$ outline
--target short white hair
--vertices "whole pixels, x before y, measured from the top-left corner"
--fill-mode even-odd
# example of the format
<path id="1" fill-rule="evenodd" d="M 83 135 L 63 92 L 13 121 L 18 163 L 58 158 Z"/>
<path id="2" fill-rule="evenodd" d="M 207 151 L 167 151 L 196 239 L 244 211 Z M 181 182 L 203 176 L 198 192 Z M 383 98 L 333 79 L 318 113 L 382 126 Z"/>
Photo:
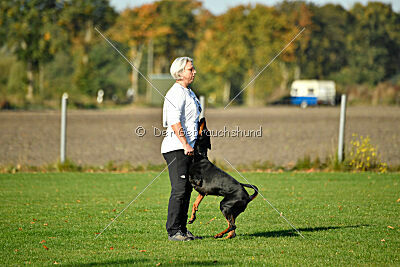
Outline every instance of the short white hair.
<path id="1" fill-rule="evenodd" d="M 193 65 L 193 59 L 189 57 L 179 57 L 175 59 L 171 65 L 170 70 L 170 72 L 172 76 L 175 80 L 180 80 L 181 78 L 181 73 L 183 72 L 188 61 L 192 62 Z"/>

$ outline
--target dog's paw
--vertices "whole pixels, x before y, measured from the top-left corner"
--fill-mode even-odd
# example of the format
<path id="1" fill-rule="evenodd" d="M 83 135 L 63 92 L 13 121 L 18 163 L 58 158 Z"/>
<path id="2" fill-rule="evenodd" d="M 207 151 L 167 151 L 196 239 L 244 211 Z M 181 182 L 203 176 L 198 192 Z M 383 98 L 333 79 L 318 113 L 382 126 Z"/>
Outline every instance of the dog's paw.
<path id="1" fill-rule="evenodd" d="M 224 237 L 223 236 L 223 234 L 219 234 L 221 233 L 218 234 L 214 236 L 215 239 L 220 238 Z"/>
<path id="2" fill-rule="evenodd" d="M 189 219 L 191 220 L 188 221 L 188 224 L 192 224 L 196 219 L 196 216 L 191 216 L 193 217 Z"/>
<path id="3" fill-rule="evenodd" d="M 227 239 L 231 239 L 236 237 L 236 233 L 235 232 L 231 232 L 224 238 Z"/>

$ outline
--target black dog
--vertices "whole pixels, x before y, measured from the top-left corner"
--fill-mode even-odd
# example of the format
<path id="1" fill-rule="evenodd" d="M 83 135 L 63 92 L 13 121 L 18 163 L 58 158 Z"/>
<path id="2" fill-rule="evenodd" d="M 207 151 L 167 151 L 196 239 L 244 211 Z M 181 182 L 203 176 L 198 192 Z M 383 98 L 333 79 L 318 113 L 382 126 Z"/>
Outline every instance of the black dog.
<path id="1" fill-rule="evenodd" d="M 206 127 L 206 123 L 204 118 L 202 118 L 199 123 L 199 133 L 194 148 L 194 155 L 192 164 L 189 169 L 189 180 L 194 188 L 199 194 L 193 206 L 191 218 L 188 223 L 193 223 L 196 217 L 195 215 L 199 205 L 205 195 L 215 195 L 224 197 L 220 204 L 220 209 L 228 223 L 228 227 L 223 231 L 214 236 L 216 238 L 222 238 L 227 232 L 228 234 L 227 238 L 232 238 L 236 236 L 235 231 L 236 227 L 235 220 L 239 214 L 245 210 L 249 202 L 253 200 L 258 194 L 258 190 L 256 186 L 247 184 L 240 183 L 231 176 L 217 167 L 208 160 L 207 153 L 208 149 L 211 149 L 210 134 Z M 244 187 L 251 188 L 255 190 L 254 194 L 250 196 Z"/>

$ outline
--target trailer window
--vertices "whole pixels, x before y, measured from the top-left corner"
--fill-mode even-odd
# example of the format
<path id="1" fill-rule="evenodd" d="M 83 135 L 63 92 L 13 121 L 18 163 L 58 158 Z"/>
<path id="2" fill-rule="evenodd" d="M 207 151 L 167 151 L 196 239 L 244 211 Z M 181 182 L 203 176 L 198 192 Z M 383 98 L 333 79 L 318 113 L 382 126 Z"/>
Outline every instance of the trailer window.
<path id="1" fill-rule="evenodd" d="M 314 95 L 314 89 L 310 88 L 308 90 L 308 95 Z"/>

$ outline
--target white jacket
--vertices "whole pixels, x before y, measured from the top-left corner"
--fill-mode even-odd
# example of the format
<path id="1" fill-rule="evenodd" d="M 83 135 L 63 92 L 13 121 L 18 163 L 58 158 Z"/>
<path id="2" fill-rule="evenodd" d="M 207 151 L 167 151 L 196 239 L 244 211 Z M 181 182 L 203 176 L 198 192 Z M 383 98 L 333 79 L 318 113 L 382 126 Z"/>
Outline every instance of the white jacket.
<path id="1" fill-rule="evenodd" d="M 198 123 L 201 110 L 201 105 L 198 99 L 194 93 L 190 88 L 185 88 L 176 82 L 169 90 L 165 96 L 163 108 L 163 127 L 167 127 L 167 130 L 161 146 L 161 153 L 165 153 L 176 150 L 183 149 L 183 145 L 175 134 L 171 126 L 179 122 L 181 122 L 187 140 L 190 146 L 194 147 L 194 145 L 198 132 Z"/>

